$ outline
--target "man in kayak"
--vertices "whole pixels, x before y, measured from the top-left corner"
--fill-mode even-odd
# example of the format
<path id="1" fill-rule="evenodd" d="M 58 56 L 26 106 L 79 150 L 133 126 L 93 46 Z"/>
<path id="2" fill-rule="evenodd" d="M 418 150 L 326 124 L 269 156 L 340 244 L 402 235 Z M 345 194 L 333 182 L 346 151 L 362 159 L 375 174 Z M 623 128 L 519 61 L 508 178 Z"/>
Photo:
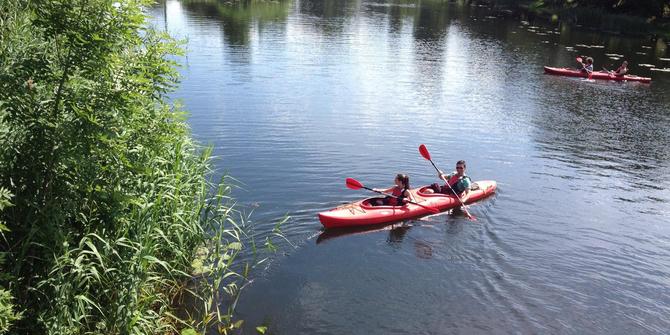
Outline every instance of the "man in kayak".
<path id="1" fill-rule="evenodd" d="M 472 183 L 470 177 L 465 174 L 466 164 L 465 160 L 459 160 L 456 164 L 456 171 L 448 175 L 444 174 L 441 170 L 437 176 L 444 181 L 445 185 L 440 186 L 436 184 L 432 184 L 432 191 L 445 194 L 456 194 L 464 204 L 467 201 Z"/>

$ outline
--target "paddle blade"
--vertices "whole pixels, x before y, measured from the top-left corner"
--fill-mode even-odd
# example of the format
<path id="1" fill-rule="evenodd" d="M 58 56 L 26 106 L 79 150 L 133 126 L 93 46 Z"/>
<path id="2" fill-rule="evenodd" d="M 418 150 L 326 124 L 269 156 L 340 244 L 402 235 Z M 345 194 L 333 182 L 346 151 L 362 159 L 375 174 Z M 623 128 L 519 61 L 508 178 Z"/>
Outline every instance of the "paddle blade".
<path id="1" fill-rule="evenodd" d="M 419 151 L 422 157 L 423 157 L 427 160 L 431 160 L 431 157 L 429 152 L 428 151 L 428 150 L 424 144 L 421 144 L 419 147 Z"/>
<path id="2" fill-rule="evenodd" d="M 584 60 L 580 57 L 576 57 L 576 61 L 580 63 L 582 63 L 582 60 Z"/>
<path id="3" fill-rule="evenodd" d="M 463 206 L 461 207 L 465 215 L 468 219 L 472 221 L 476 221 L 477 220 L 476 217 L 471 214 L 470 213 L 467 208 L 466 206 Z"/>
<path id="4" fill-rule="evenodd" d="M 358 181 L 352 178 L 346 178 L 346 186 L 351 189 L 356 190 L 363 188 L 363 185 Z"/>

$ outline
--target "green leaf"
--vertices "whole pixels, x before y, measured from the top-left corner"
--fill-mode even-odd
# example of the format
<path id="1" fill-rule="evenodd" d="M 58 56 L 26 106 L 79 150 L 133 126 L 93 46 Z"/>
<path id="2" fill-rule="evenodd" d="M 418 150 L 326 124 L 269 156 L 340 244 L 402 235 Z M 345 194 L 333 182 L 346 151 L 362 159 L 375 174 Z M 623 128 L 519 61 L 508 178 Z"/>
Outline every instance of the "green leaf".
<path id="1" fill-rule="evenodd" d="M 181 335 L 198 335 L 198 334 L 194 329 L 190 328 L 186 329 L 184 329 L 181 331 Z"/>

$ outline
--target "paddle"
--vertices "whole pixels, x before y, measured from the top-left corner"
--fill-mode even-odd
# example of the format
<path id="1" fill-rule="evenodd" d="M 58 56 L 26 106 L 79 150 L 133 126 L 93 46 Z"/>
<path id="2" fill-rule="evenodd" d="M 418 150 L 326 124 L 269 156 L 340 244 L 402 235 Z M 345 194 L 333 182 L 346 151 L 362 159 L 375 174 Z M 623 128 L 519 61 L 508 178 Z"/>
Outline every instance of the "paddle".
<path id="1" fill-rule="evenodd" d="M 365 186 L 355 179 L 351 178 L 346 178 L 346 186 L 351 189 L 356 190 L 363 188 L 364 189 L 384 195 L 399 199 L 400 197 L 390 194 L 369 188 Z M 406 202 L 417 205 L 430 211 L 431 212 L 436 214 L 440 212 L 438 209 L 420 204 L 409 200 Z"/>
<path id="2" fill-rule="evenodd" d="M 442 173 L 437 167 L 432 160 L 427 148 L 423 143 L 419 147 L 419 151 L 422 157 L 429 161 L 437 171 L 438 173 Z M 446 182 L 447 186 L 449 187 L 461 204 L 464 210 L 465 214 L 470 220 L 474 221 L 477 219 L 472 215 L 470 214 L 465 205 L 458 194 L 456 194 L 456 193 L 448 182 Z"/>
<path id="3" fill-rule="evenodd" d="M 604 66 L 601 68 L 607 73 L 610 78 L 613 78 L 615 75 L 615 71 L 611 71 L 609 70 Z M 611 63 L 610 65 L 612 65 Z"/>

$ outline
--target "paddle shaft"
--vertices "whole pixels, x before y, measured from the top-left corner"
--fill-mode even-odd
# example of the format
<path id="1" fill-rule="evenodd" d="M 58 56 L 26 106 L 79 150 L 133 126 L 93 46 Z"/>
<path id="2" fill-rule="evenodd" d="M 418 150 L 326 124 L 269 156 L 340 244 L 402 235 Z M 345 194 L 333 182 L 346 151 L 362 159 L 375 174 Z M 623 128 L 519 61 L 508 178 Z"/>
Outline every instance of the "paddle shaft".
<path id="1" fill-rule="evenodd" d="M 433 159 L 429 159 L 429 160 L 432 165 L 436 170 L 439 174 L 441 172 L 437 167 L 432 160 Z"/>
<path id="2" fill-rule="evenodd" d="M 398 199 L 400 199 L 400 197 L 380 191 L 364 186 L 361 187 L 365 189 L 374 192 L 391 197 Z M 407 200 L 408 203 L 414 204 L 419 206 L 423 208 L 429 209 L 432 212 L 436 210 L 435 208 L 430 207 L 414 202 L 410 200 Z"/>

